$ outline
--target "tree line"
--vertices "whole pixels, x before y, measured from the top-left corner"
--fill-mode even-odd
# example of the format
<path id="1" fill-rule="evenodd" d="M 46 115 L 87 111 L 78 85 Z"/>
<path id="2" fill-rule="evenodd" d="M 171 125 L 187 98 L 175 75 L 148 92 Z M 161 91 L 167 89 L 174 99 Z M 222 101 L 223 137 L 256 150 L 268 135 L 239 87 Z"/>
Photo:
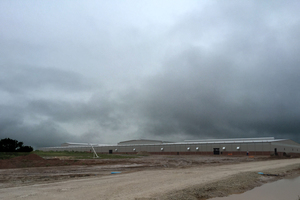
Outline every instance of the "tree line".
<path id="1" fill-rule="evenodd" d="M 19 141 L 8 138 L 5 138 L 0 140 L 0 152 L 29 152 L 33 151 L 33 148 L 30 146 L 25 146 L 24 147 L 23 142 L 19 142 Z"/>

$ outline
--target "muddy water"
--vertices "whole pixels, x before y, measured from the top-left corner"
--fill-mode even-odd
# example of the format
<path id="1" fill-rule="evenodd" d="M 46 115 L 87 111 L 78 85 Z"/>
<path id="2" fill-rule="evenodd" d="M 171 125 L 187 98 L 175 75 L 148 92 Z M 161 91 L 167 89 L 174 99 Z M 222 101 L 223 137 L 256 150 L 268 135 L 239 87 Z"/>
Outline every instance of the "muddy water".
<path id="1" fill-rule="evenodd" d="M 241 194 L 237 194 L 228 196 L 229 197 L 215 198 L 209 200 L 255 200 L 298 200 L 298 194 L 300 198 L 300 175 L 299 177 L 291 179 L 284 179 L 271 183 L 266 184 L 260 187 L 254 188 L 254 189 Z"/>

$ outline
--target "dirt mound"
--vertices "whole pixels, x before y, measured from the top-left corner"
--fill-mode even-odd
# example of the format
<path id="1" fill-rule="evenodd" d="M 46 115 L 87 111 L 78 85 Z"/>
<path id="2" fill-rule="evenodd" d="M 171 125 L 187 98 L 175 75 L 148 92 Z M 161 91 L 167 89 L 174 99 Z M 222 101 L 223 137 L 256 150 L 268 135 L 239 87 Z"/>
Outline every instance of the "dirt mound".
<path id="1" fill-rule="evenodd" d="M 15 157 L 7 160 L 0 160 L 0 169 L 11 168 L 17 168 L 30 167 L 34 166 L 38 163 L 40 163 L 44 161 L 45 160 L 41 157 L 35 154 L 27 154 L 29 155 Z"/>
<path id="2" fill-rule="evenodd" d="M 100 165 L 104 164 L 108 165 L 121 163 L 125 161 L 115 160 L 109 160 L 101 159 L 97 160 L 91 159 L 83 160 L 85 159 L 79 160 L 65 159 L 61 160 L 57 158 L 49 159 L 45 159 L 35 154 L 29 154 L 25 156 L 20 156 L 5 160 L 0 160 L 0 169 L 20 168 L 37 167 L 61 166 L 78 165 Z"/>
<path id="3" fill-rule="evenodd" d="M 15 157 L 8 160 L 20 161 L 25 160 L 29 161 L 40 160 L 44 160 L 43 158 L 35 154 L 27 154 L 29 155 Z"/>

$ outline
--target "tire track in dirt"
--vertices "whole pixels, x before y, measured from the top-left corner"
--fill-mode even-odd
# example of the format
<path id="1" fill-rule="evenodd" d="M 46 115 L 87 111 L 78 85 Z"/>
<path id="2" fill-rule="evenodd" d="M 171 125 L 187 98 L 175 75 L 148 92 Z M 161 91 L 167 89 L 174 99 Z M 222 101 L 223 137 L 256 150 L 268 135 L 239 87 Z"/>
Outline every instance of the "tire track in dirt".
<path id="1" fill-rule="evenodd" d="M 283 160 L 274 160 L 250 162 L 235 164 L 206 166 L 200 167 L 148 170 L 139 171 L 132 173 L 114 175 L 110 175 L 99 177 L 87 178 L 62 182 L 3 189 L 0 189 L 0 199 L 29 199 L 33 200 L 38 199 L 83 199 L 87 200 L 92 199 L 128 199 L 143 198 L 166 199 L 171 198 L 168 194 L 197 186 L 211 184 L 215 182 L 227 179 L 239 174 L 252 172 L 274 170 L 278 169 L 282 171 L 286 171 L 295 168 L 300 167 L 300 159 L 285 159 Z M 176 195 L 175 197 L 171 199 L 176 199 Z"/>

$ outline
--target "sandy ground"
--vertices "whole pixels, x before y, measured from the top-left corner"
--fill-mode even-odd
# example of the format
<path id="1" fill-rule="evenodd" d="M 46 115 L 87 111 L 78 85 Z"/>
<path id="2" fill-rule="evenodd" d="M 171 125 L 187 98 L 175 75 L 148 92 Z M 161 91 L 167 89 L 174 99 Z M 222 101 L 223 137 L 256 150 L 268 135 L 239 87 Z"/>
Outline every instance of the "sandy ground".
<path id="1" fill-rule="evenodd" d="M 58 159 L 44 159 L 38 156 L 34 156 L 30 155 L 30 157 L 17 157 L 13 159 L 0 161 L 0 188 L 2 188 L 42 183 L 46 183 L 72 179 L 81 177 L 98 176 L 102 176 L 110 174 L 111 171 L 121 171 L 124 173 L 133 172 L 143 170 L 150 170 L 178 168 L 184 168 L 204 166 L 211 166 L 244 162 L 251 162 L 257 160 L 271 159 L 268 157 L 222 157 L 218 156 L 214 157 L 210 156 L 165 156 L 161 155 L 149 156 L 139 156 L 138 158 L 128 159 L 99 159 L 75 160 L 63 158 Z"/>
<path id="2" fill-rule="evenodd" d="M 233 193 L 245 191 L 266 182 L 271 181 L 284 176 L 293 170 L 297 174 L 300 168 L 300 159 L 280 159 L 261 161 L 267 158 L 256 158 L 250 159 L 246 157 L 211 157 L 187 156 L 183 157 L 173 156 L 150 156 L 145 158 L 131 159 L 112 165 L 76 166 L 48 167 L 13 169 L 4 169 L 0 170 L 1 181 L 0 188 L 0 199 L 28 199 L 32 200 L 39 199 L 83 199 L 87 200 L 94 199 L 129 199 L 133 200 L 160 199 L 204 199 L 219 196 L 223 196 Z M 257 172 L 262 172 L 267 173 L 275 173 L 281 176 L 272 177 L 258 175 Z M 120 171 L 120 174 L 109 174 L 113 171 Z"/>

